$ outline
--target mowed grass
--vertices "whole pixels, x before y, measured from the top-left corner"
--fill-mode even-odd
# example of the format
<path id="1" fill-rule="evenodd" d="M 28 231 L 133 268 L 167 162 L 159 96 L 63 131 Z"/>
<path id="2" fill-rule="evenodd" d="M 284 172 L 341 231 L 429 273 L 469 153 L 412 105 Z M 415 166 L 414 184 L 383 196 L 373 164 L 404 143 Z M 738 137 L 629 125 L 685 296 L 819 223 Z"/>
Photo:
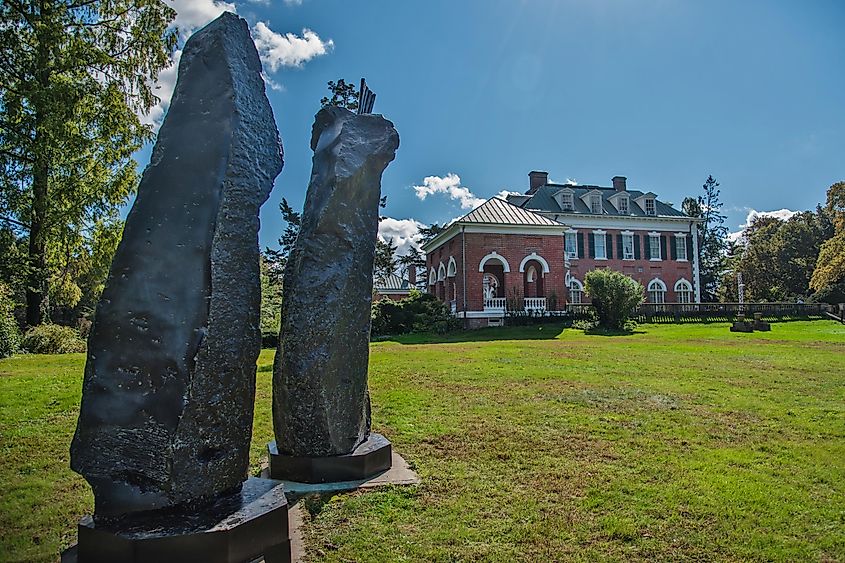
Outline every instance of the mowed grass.
<path id="1" fill-rule="evenodd" d="M 311 500 L 304 530 L 309 560 L 384 561 L 701 560 L 845 561 L 845 327 L 830 321 L 776 323 L 771 333 L 733 334 L 724 325 L 644 325 L 633 336 L 598 336 L 553 326 L 475 331 L 441 337 L 415 336 L 372 344 L 370 377 L 374 425 L 420 473 L 423 484 Z M 93 507 L 87 483 L 68 469 L 68 449 L 76 419 L 84 355 L 58 357 L 20 356 L 0 362 L 0 560 L 49 561 L 75 540 L 75 519 Z M 272 433 L 270 411 L 271 351 L 261 357 L 251 469 L 256 473 Z"/>

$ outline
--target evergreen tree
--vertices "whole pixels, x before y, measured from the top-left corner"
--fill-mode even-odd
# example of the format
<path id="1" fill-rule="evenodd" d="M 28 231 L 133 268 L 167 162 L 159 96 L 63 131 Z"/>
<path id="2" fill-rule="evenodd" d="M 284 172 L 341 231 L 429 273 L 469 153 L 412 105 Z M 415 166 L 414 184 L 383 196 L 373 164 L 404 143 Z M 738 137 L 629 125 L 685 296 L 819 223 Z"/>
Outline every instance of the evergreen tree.
<path id="1" fill-rule="evenodd" d="M 72 246 L 86 240 L 99 222 L 114 222 L 117 212 L 137 186 L 136 165 L 131 155 L 152 137 L 151 129 L 141 124 L 137 114 L 146 112 L 157 102 L 151 87 L 160 70 L 167 66 L 177 39 L 176 30 L 169 27 L 176 13 L 161 0 L 6 0 L 0 3 L 0 194 L 0 215 L 25 227 L 28 241 L 27 261 L 19 266 L 27 271 L 26 304 L 28 325 L 38 325 L 48 307 L 49 284 L 62 266 L 54 262 L 56 248 L 66 255 L 78 250 Z"/>
<path id="2" fill-rule="evenodd" d="M 321 100 L 322 107 L 331 106 L 336 106 L 346 108 L 353 111 L 358 109 L 358 101 L 359 93 L 353 83 L 348 83 L 342 78 L 337 81 L 328 81 L 328 88 L 331 93 L 331 97 L 323 97 Z"/>
<path id="3" fill-rule="evenodd" d="M 392 237 L 385 239 L 377 238 L 376 245 L 374 263 L 374 270 L 373 274 L 375 279 L 383 281 L 391 275 L 395 274 L 397 269 L 397 260 L 396 256 L 397 246 L 394 245 Z"/>
<path id="4" fill-rule="evenodd" d="M 715 301 L 720 280 L 724 273 L 727 244 L 728 229 L 724 225 L 726 217 L 721 211 L 722 207 L 720 196 L 719 183 L 710 175 L 702 186 L 704 193 L 696 199 L 687 198 L 683 201 L 682 208 L 687 215 L 703 219 L 698 226 L 699 260 L 699 276 L 702 292 L 702 301 Z"/>

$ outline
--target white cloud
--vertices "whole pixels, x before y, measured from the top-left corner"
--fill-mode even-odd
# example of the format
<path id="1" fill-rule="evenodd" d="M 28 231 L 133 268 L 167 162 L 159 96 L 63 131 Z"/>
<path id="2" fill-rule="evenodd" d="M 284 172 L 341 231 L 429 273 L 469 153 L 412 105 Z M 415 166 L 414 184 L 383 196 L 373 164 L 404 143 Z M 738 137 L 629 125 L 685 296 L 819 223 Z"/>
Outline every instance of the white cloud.
<path id="1" fill-rule="evenodd" d="M 305 63 L 318 56 L 326 55 L 335 46 L 332 40 L 323 41 L 316 32 L 306 28 L 302 30 L 302 37 L 292 33 L 280 34 L 271 30 L 265 22 L 259 21 L 253 28 L 254 40 L 262 61 L 272 72 L 276 72 L 281 66 L 300 67 Z"/>
<path id="2" fill-rule="evenodd" d="M 167 4 L 178 13 L 173 24 L 180 29 L 180 36 L 184 42 L 196 29 L 205 25 L 213 20 L 225 11 L 236 13 L 237 11 L 235 4 L 219 0 L 165 0 Z"/>
<path id="3" fill-rule="evenodd" d="M 179 49 L 174 52 L 172 64 L 161 71 L 153 87 L 159 102 L 145 115 L 139 115 L 141 122 L 158 129 L 169 106 L 178 76 L 178 66 L 182 53 L 181 45 L 197 30 L 212 21 L 225 11 L 237 13 L 237 6 L 233 3 L 217 0 L 165 0 L 177 13 L 172 25 L 179 29 Z M 262 60 L 274 73 L 281 66 L 300 66 L 314 57 L 328 53 L 334 45 L 332 40 L 322 41 L 316 33 L 308 29 L 304 29 L 302 38 L 290 32 L 284 35 L 274 32 L 265 22 L 258 22 L 253 28 L 253 37 Z M 275 91 L 283 91 L 285 87 L 272 79 L 265 73 L 263 77 L 268 87 Z"/>
<path id="4" fill-rule="evenodd" d="M 507 200 L 508 195 L 524 195 L 520 192 L 506 190 L 502 190 L 496 194 L 495 197 L 505 200 Z"/>
<path id="5" fill-rule="evenodd" d="M 413 186 L 416 195 L 420 200 L 424 200 L 430 195 L 441 193 L 445 194 L 451 199 L 459 201 L 461 208 L 466 209 L 474 209 L 486 201 L 485 199 L 476 197 L 469 188 L 460 185 L 461 181 L 459 175 L 452 173 L 448 173 L 445 177 L 435 176 L 429 176 L 424 179 L 422 186 Z"/>
<path id="6" fill-rule="evenodd" d="M 290 6 L 295 6 L 302 5 L 303 1 L 304 0 L 284 0 L 285 5 Z"/>
<path id="7" fill-rule="evenodd" d="M 412 247 L 419 249 L 420 231 L 425 225 L 413 219 L 397 219 L 390 217 L 385 217 L 379 222 L 378 231 L 378 235 L 381 240 L 385 241 L 391 237 L 397 248 L 397 255 L 402 256 L 407 254 Z"/>
<path id="8" fill-rule="evenodd" d="M 728 234 L 729 240 L 734 241 L 740 240 L 744 232 L 752 223 L 756 219 L 762 217 L 773 217 L 784 221 L 801 212 L 787 209 L 786 208 L 773 211 L 758 211 L 747 207 L 748 211 L 745 222 L 739 226 L 740 230 L 736 232 L 732 232 Z"/>
<path id="9" fill-rule="evenodd" d="M 576 185 L 578 184 L 577 180 L 569 178 L 568 177 L 564 183 L 568 185 Z"/>

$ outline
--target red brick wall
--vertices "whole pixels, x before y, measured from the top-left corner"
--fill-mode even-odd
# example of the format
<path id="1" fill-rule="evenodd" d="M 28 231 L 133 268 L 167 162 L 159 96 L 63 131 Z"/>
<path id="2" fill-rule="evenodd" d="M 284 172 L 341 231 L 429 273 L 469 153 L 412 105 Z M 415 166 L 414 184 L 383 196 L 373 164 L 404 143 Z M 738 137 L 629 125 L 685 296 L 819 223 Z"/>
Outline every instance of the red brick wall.
<path id="1" fill-rule="evenodd" d="M 505 297 L 521 300 L 524 296 L 524 273 L 519 271 L 520 264 L 525 257 L 535 252 L 546 260 L 550 269 L 543 279 L 544 295 L 547 299 L 554 293 L 557 297 L 558 309 L 562 309 L 568 298 L 568 290 L 565 286 L 564 239 L 563 235 L 529 235 L 466 233 L 466 251 L 467 311 L 479 311 L 483 309 L 482 279 L 483 273 L 479 271 L 479 263 L 487 255 L 494 251 L 506 259 L 511 271 L 504 274 Z M 665 302 L 677 302 L 674 290 L 675 282 L 683 277 L 692 284 L 692 249 L 687 245 L 688 261 L 671 260 L 670 245 L 675 244 L 674 232 L 660 233 L 667 238 L 666 256 L 660 261 L 646 260 L 643 245 L 648 244 L 648 231 L 632 231 L 638 235 L 641 248 L 639 260 L 623 260 L 618 256 L 617 237 L 619 230 L 605 230 L 608 238 L 613 238 L 613 258 L 606 260 L 589 259 L 589 235 L 592 229 L 578 229 L 584 235 L 585 257 L 571 260 L 570 274 L 583 283 L 585 274 L 593 269 L 605 267 L 620 271 L 642 283 L 645 288 L 654 277 L 660 278 L 666 286 Z M 427 267 L 437 272 L 441 261 L 447 268 L 450 256 L 454 257 L 457 265 L 457 272 L 455 276 L 428 287 L 428 291 L 447 303 L 452 300 L 452 284 L 455 284 L 458 311 L 463 310 L 463 287 L 461 245 L 461 234 L 427 254 Z"/>
<path id="2" fill-rule="evenodd" d="M 660 233 L 667 238 L 666 256 L 661 260 L 655 262 L 645 258 L 646 255 L 644 245 L 648 244 L 648 231 L 632 231 L 635 235 L 639 235 L 640 251 L 640 260 L 623 260 L 618 256 L 617 235 L 622 232 L 618 230 L 606 230 L 606 236 L 613 239 L 613 255 L 611 259 L 603 260 L 597 260 L 589 258 L 589 235 L 593 230 L 578 230 L 584 233 L 585 257 L 571 260 L 570 274 L 583 283 L 585 274 L 594 269 L 604 267 L 619 271 L 638 281 L 646 288 L 651 280 L 657 277 L 665 283 L 667 290 L 665 296 L 665 302 L 676 302 L 677 298 L 674 291 L 674 285 L 679 279 L 683 278 L 693 284 L 692 268 L 692 250 L 688 242 L 687 249 L 689 259 L 685 261 L 671 260 L 672 252 L 670 246 L 675 244 L 674 232 Z M 587 302 L 589 298 L 585 297 L 583 301 Z"/>

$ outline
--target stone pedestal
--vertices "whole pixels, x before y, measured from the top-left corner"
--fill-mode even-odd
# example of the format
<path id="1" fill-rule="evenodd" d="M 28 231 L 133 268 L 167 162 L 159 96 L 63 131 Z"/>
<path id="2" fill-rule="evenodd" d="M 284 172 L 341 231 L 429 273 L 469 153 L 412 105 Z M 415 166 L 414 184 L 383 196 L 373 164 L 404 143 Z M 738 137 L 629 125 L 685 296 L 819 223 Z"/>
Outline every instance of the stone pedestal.
<path id="1" fill-rule="evenodd" d="M 266 563 L 287 563 L 291 560 L 288 521 L 288 507 L 282 483 L 271 479 L 249 478 L 240 491 L 223 496 L 210 504 L 135 515 L 105 524 L 96 523 L 91 516 L 82 517 L 78 526 L 78 545 L 62 555 L 62 563 L 148 563 L 246 563 L 262 557 Z"/>
<path id="2" fill-rule="evenodd" d="M 268 443 L 270 471 L 271 478 L 302 483 L 325 483 L 364 480 L 391 468 L 392 445 L 383 435 L 371 433 L 368 439 L 348 454 L 343 455 L 319 457 L 304 457 L 284 455 L 279 452 L 275 441 Z"/>
<path id="3" fill-rule="evenodd" d="M 754 313 L 753 320 L 754 318 L 753 325 L 753 329 L 757 331 L 770 331 L 771 329 L 770 323 L 762 320 L 762 313 Z"/>

